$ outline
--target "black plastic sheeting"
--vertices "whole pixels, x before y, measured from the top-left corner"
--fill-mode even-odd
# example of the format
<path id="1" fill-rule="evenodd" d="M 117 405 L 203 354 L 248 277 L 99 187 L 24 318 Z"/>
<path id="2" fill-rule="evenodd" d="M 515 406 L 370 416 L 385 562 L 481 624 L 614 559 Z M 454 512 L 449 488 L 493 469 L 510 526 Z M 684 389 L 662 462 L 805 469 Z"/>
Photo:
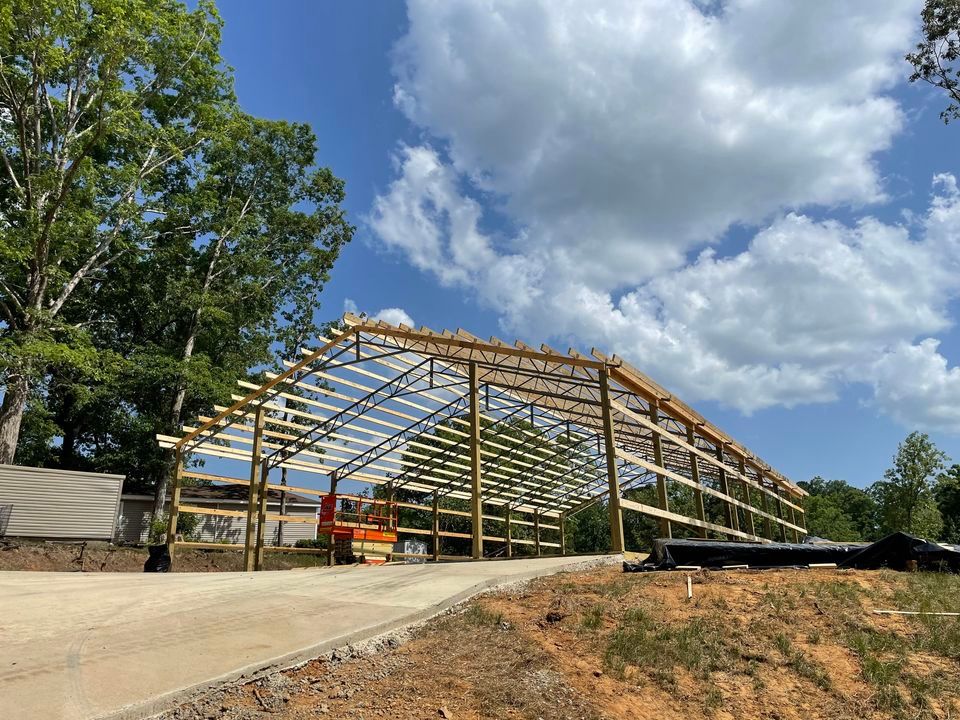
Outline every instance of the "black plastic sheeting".
<path id="1" fill-rule="evenodd" d="M 624 572 L 637 572 L 674 569 L 678 566 L 699 566 L 703 568 L 720 568 L 733 565 L 747 565 L 752 568 L 805 567 L 812 564 L 835 563 L 838 567 L 864 569 L 890 568 L 897 570 L 907 570 L 913 560 L 919 569 L 960 573 L 960 546 L 945 546 L 903 533 L 895 533 L 871 544 L 771 543 L 750 543 L 677 539 L 656 539 L 650 560 L 644 563 L 624 563 Z"/>

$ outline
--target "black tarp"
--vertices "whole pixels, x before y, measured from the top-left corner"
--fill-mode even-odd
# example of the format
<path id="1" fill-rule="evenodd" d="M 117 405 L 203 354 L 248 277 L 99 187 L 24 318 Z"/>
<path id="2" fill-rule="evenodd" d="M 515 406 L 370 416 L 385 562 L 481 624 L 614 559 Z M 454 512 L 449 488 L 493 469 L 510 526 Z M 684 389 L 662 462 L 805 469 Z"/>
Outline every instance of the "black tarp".
<path id="1" fill-rule="evenodd" d="M 909 561 L 915 561 L 920 569 L 960 572 L 960 549 L 954 546 L 946 547 L 903 533 L 895 533 L 871 544 L 799 543 L 753 543 L 676 539 L 658 539 L 654 541 L 653 552 L 646 563 L 624 563 L 624 571 L 631 572 L 673 569 L 678 566 L 699 566 L 705 568 L 719 568 L 732 565 L 747 565 L 752 568 L 805 567 L 812 564 L 835 563 L 839 567 L 867 569 L 886 567 L 899 570 L 907 568 Z"/>

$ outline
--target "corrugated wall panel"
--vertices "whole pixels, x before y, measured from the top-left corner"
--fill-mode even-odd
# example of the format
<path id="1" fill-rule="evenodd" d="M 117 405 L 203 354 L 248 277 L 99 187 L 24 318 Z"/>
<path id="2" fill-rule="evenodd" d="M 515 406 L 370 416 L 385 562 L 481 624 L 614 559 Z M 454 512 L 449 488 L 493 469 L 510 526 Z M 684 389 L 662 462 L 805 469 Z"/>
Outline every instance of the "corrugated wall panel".
<path id="1" fill-rule="evenodd" d="M 6 536 L 112 540 L 123 476 L 8 465 L 0 465 L 0 505 L 11 504 L 12 508 L 6 531 Z"/>

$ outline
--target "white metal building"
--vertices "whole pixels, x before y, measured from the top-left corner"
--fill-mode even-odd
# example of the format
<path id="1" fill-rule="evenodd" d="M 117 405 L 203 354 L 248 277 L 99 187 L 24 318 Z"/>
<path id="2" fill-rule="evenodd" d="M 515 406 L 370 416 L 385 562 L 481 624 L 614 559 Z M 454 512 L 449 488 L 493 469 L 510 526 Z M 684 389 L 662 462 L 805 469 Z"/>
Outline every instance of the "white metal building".
<path id="1" fill-rule="evenodd" d="M 110 540 L 114 537 L 118 509 L 124 477 L 119 475 L 6 465 L 0 465 L 0 535 L 15 537 Z"/>

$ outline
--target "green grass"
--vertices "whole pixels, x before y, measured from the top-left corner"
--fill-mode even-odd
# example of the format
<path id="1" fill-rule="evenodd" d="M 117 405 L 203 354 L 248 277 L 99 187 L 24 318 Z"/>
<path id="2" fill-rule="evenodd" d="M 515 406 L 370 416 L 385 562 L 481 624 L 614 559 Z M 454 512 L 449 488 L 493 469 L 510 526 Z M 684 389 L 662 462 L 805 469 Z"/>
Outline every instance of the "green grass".
<path id="1" fill-rule="evenodd" d="M 504 622 L 504 617 L 502 613 L 489 611 L 480 604 L 472 604 L 467 609 L 464 614 L 466 621 L 472 624 L 480 626 L 499 626 Z"/>
<path id="2" fill-rule="evenodd" d="M 596 604 L 590 607 L 581 615 L 580 626 L 581 630 L 589 632 L 593 632 L 602 628 L 604 621 L 605 609 L 603 605 Z"/>

